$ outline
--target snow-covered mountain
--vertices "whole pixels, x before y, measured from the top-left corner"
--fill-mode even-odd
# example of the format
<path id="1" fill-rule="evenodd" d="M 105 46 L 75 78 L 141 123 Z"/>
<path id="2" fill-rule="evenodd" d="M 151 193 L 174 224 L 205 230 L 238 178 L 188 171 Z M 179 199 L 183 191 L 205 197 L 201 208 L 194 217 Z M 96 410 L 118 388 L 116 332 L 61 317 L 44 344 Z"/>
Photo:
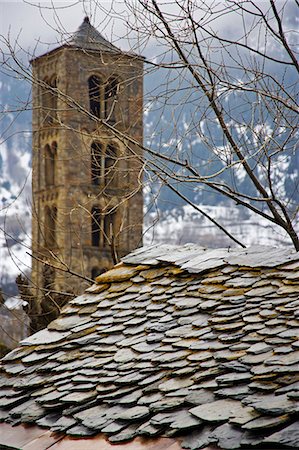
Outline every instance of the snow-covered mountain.
<path id="1" fill-rule="evenodd" d="M 30 239 L 31 231 L 31 112 L 25 109 L 30 91 L 28 85 L 20 80 L 2 75 L 0 79 L 0 104 L 3 111 L 0 124 L 1 128 L 0 149 L 0 284 L 4 293 L 10 295 L 15 292 L 15 277 L 19 272 L 30 272 L 30 256 L 25 252 L 30 251 L 31 243 Z"/>
<path id="2" fill-rule="evenodd" d="M 197 211 L 191 205 L 186 205 L 181 208 L 175 208 L 169 211 L 161 211 L 152 212 L 145 216 L 144 231 L 144 244 L 163 243 L 176 244 L 195 243 L 204 247 L 212 248 L 227 247 L 234 247 L 238 245 L 228 237 L 225 233 L 215 226 L 211 224 L 210 220 Z M 280 227 L 274 225 L 265 219 L 258 217 L 252 212 L 246 212 L 235 205 L 196 205 L 202 210 L 214 219 L 233 235 L 238 241 L 247 246 L 259 245 L 274 246 L 283 246 L 290 245 L 289 239 Z"/>

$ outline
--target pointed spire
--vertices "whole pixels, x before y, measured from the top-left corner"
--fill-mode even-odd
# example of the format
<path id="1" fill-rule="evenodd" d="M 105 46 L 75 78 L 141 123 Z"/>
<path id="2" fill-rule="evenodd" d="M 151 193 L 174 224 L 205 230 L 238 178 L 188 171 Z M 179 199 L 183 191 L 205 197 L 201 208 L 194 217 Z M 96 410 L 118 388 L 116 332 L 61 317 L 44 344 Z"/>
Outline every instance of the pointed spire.
<path id="1" fill-rule="evenodd" d="M 107 52 L 119 53 L 122 51 L 116 47 L 104 38 L 91 24 L 88 16 L 86 16 L 78 29 L 71 37 L 66 44 L 72 46 L 79 47 L 88 50 L 95 50 Z"/>

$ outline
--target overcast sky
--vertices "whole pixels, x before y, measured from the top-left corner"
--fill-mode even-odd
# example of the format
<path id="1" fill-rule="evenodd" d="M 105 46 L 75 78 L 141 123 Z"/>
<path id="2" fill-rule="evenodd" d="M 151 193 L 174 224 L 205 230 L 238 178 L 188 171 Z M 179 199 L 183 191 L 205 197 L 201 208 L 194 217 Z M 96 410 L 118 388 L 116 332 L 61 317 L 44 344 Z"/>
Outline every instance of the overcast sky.
<path id="1" fill-rule="evenodd" d="M 92 24 L 107 38 L 116 42 L 118 37 L 125 35 L 125 26 L 121 21 L 113 19 L 113 24 L 103 10 L 92 8 L 93 2 L 79 0 L 70 0 L 66 1 L 58 0 L 49 1 L 12 0 L 6 1 L 0 0 L 0 35 L 7 37 L 10 33 L 10 41 L 14 42 L 18 36 L 18 41 L 23 48 L 28 49 L 29 46 L 32 50 L 38 42 L 40 51 L 44 51 L 44 47 L 51 46 L 65 38 L 76 30 L 82 22 L 87 14 L 91 19 Z M 103 9 L 109 11 L 112 2 L 102 0 L 99 2 Z M 123 48 L 127 47 L 126 41 L 121 42 Z M 120 1 L 119 8 L 123 7 Z"/>
<path id="2" fill-rule="evenodd" d="M 10 32 L 10 42 L 15 42 L 17 37 L 20 44 L 26 50 L 30 47 L 32 52 L 37 43 L 40 43 L 34 54 L 39 54 L 54 46 L 76 30 L 82 22 L 87 14 L 91 19 L 91 23 L 109 40 L 124 50 L 130 49 L 130 44 L 124 39 L 118 39 L 126 35 L 126 28 L 124 9 L 124 2 L 120 0 L 55 0 L 50 1 L 22 0 L 0 0 L 0 36 L 7 36 Z M 242 27 L 242 22 L 238 19 L 232 23 L 232 16 L 224 14 L 217 23 L 217 28 L 231 35 L 237 36 L 238 25 Z M 296 6 L 294 0 L 287 0 L 287 8 L 285 12 L 285 18 L 290 28 L 296 29 L 296 12 L 291 10 Z M 256 3 L 260 6 L 269 7 L 269 0 L 260 0 Z M 167 8 L 171 8 L 170 3 L 161 0 L 160 4 L 167 4 Z M 277 0 L 276 5 L 284 4 L 285 0 Z M 111 11 L 111 3 L 116 10 Z"/>

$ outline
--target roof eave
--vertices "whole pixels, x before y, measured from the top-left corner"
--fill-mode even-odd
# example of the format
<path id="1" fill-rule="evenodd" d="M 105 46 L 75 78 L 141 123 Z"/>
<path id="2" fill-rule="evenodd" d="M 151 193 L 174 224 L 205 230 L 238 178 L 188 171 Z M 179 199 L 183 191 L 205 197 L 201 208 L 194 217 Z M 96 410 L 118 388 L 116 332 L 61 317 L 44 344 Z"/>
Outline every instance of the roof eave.
<path id="1" fill-rule="evenodd" d="M 85 53 L 95 53 L 99 54 L 116 55 L 120 56 L 121 55 L 137 60 L 145 61 L 145 57 L 136 53 L 131 52 L 127 52 L 119 50 L 119 52 L 115 51 L 116 52 L 111 52 L 111 50 L 107 50 L 107 51 L 100 49 L 83 48 L 80 46 L 72 45 L 68 44 L 64 44 L 59 47 L 57 47 L 42 54 L 36 57 L 31 59 L 29 62 L 32 64 L 36 61 L 54 54 L 57 52 L 66 48 L 70 48 L 78 50 L 80 50 Z"/>

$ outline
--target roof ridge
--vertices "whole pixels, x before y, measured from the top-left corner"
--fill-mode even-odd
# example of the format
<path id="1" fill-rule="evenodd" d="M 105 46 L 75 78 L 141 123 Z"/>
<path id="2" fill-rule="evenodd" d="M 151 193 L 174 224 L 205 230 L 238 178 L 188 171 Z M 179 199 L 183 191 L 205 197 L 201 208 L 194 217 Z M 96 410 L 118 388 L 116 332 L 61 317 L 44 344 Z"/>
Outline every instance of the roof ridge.
<path id="1" fill-rule="evenodd" d="M 177 245 L 165 244 L 146 246 L 139 248 L 123 258 L 122 261 L 128 264 L 143 264 L 156 265 L 162 262 L 167 263 L 171 263 L 190 272 L 194 272 L 198 273 L 226 265 L 244 266 L 252 268 L 265 267 L 269 268 L 291 263 L 299 260 L 299 252 L 292 251 L 289 247 L 280 248 L 268 246 L 253 246 L 246 248 L 220 248 L 210 249 L 194 244 Z"/>

